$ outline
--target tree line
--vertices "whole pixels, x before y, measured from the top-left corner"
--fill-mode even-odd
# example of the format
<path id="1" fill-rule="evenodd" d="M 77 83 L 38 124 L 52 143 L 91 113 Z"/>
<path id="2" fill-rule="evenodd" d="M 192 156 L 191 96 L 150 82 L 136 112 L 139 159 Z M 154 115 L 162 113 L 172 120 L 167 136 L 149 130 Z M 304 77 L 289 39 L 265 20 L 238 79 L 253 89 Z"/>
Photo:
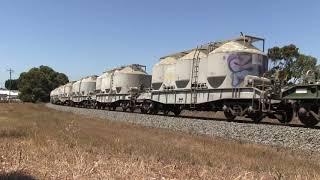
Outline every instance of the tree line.
<path id="1" fill-rule="evenodd" d="M 270 68 L 266 75 L 269 78 L 276 78 L 284 82 L 288 82 L 294 84 L 301 82 L 304 76 L 308 70 L 312 70 L 315 72 L 319 72 L 319 68 L 316 66 L 317 62 L 316 58 L 299 52 L 299 48 L 292 44 L 281 47 L 275 47 L 268 49 L 267 56 L 268 54 Z M 28 72 L 21 73 L 19 79 L 10 80 L 5 81 L 5 87 L 8 89 L 17 90 L 21 91 L 19 97 L 22 101 L 29 102 L 46 102 L 50 100 L 50 92 L 54 89 L 69 82 L 68 78 L 65 74 L 54 71 L 53 69 L 47 66 L 41 66 L 30 69 Z"/>
<path id="2" fill-rule="evenodd" d="M 306 75 L 307 71 L 311 70 L 319 74 L 319 69 L 316 64 L 317 64 L 317 58 L 299 52 L 299 48 L 292 44 L 281 47 L 276 46 L 272 48 L 268 49 L 268 53 L 267 53 L 271 67 L 267 73 L 267 76 L 270 78 L 277 76 L 279 80 L 293 84 L 301 82 Z"/>
<path id="3" fill-rule="evenodd" d="M 69 82 L 68 78 L 65 74 L 54 71 L 53 69 L 47 66 L 42 66 L 38 67 L 35 67 L 26 72 L 21 73 L 18 79 L 10 80 L 5 81 L 5 88 L 13 90 L 19 90 L 20 92 L 19 97 L 22 101 L 27 102 L 48 102 L 50 99 L 50 92 L 54 89 L 61 85 L 65 84 Z"/>

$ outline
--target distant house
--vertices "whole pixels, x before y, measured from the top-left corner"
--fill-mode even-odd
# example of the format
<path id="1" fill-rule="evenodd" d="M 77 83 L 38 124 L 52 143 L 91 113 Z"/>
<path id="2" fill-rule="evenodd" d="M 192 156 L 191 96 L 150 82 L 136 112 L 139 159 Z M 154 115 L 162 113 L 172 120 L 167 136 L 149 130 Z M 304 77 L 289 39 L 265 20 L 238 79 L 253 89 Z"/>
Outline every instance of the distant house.
<path id="1" fill-rule="evenodd" d="M 1 102 L 5 102 L 9 100 L 10 97 L 10 100 L 17 101 L 19 101 L 18 97 L 19 93 L 19 91 L 13 90 L 10 91 L 10 90 L 0 88 L 0 100 Z"/>

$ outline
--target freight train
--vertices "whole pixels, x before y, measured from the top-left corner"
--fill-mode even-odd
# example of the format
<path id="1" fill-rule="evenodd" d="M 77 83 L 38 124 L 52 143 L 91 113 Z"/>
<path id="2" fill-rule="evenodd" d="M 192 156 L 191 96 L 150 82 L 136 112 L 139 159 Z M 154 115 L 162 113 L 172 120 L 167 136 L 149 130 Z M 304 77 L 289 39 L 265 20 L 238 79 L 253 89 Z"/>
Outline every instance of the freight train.
<path id="1" fill-rule="evenodd" d="M 265 39 L 252 36 L 242 35 L 238 38 L 224 41 L 213 42 L 188 50 L 161 57 L 159 62 L 153 66 L 152 75 L 148 75 L 145 65 L 133 64 L 108 70 L 99 76 L 89 76 L 59 87 L 51 92 L 50 97 L 53 104 L 81 107 L 114 110 L 119 107 L 124 111 L 140 111 L 141 113 L 154 114 L 162 113 L 166 115 L 172 113 L 177 116 L 184 110 L 199 111 L 223 111 L 226 118 L 230 121 L 238 117 L 251 118 L 256 124 L 266 117 L 277 119 L 282 123 L 289 123 L 296 113 L 305 126 L 315 126 L 319 121 L 319 95 L 320 85 L 309 82 L 309 85 L 299 85 L 288 88 L 283 88 L 280 82 L 263 77 L 268 69 L 268 59 L 264 51 Z M 256 47 L 259 42 L 262 46 L 262 50 Z"/>

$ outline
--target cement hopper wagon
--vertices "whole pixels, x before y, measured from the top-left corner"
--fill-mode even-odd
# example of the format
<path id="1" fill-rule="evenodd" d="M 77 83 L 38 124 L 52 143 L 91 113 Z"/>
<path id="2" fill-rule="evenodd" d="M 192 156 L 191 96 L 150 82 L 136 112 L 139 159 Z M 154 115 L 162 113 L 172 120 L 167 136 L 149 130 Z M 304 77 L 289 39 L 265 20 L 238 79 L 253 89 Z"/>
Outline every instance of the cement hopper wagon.
<path id="1" fill-rule="evenodd" d="M 107 72 L 107 74 L 102 80 L 102 92 L 96 95 L 97 105 L 99 108 L 108 106 L 113 108 L 119 106 L 120 104 L 129 100 L 129 95 L 133 93 L 141 92 L 147 89 L 150 89 L 151 83 L 151 76 L 146 73 L 145 66 L 136 64 L 125 66 L 118 68 L 113 69 Z"/>
<path id="2" fill-rule="evenodd" d="M 57 88 L 53 90 L 50 92 L 50 102 L 54 104 L 56 104 L 58 101 L 58 92 Z"/>
<path id="3" fill-rule="evenodd" d="M 61 85 L 62 90 L 62 94 L 59 99 L 62 104 L 68 104 L 70 103 L 70 99 L 72 95 L 72 89 L 74 82 L 70 82 L 66 84 L 62 86 Z"/>
<path id="4" fill-rule="evenodd" d="M 174 84 L 172 89 L 164 89 L 167 85 L 165 79 L 171 74 L 165 72 L 170 71 L 170 66 L 166 66 L 161 62 L 154 66 L 152 83 L 154 91 L 153 90 L 150 96 L 151 101 L 146 102 L 144 112 L 158 112 L 159 110 L 164 112 L 173 111 L 176 115 L 180 113 L 182 109 L 200 110 L 209 111 L 224 111 L 227 119 L 233 119 L 237 116 L 246 116 L 251 118 L 255 121 L 260 121 L 268 113 L 265 113 L 267 105 L 262 107 L 260 99 L 266 98 L 264 91 L 265 87 L 271 85 L 270 80 L 262 77 L 267 70 L 268 66 L 267 58 L 263 51 L 256 48 L 253 44 L 262 41 L 264 46 L 264 39 L 251 36 L 240 36 L 239 38 L 223 41 L 214 42 L 199 46 L 190 50 L 180 52 L 164 57 L 179 57 L 174 63 L 174 71 L 173 76 Z"/>
<path id="5" fill-rule="evenodd" d="M 83 78 L 75 82 L 72 87 L 72 95 L 73 93 L 72 99 L 72 103 L 74 103 L 76 105 L 86 105 L 87 101 L 88 103 L 91 97 L 89 96 L 95 93 L 96 88 L 96 84 L 97 76 L 89 76 L 84 78 Z"/>
<path id="6" fill-rule="evenodd" d="M 55 89 L 51 91 L 50 96 L 50 101 L 54 104 L 61 104 L 61 97 L 63 97 L 64 86 L 60 86 Z"/>
<path id="7" fill-rule="evenodd" d="M 57 89 L 57 95 L 58 99 L 57 104 L 61 104 L 61 97 L 63 97 L 63 92 L 64 88 L 63 84 L 61 87 L 60 85 Z"/>

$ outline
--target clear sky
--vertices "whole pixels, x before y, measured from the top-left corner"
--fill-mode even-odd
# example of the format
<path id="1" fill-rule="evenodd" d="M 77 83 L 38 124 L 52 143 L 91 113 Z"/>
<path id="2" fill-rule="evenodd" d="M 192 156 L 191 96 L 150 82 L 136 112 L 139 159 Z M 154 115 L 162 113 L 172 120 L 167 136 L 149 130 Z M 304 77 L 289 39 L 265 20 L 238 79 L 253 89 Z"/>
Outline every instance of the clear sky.
<path id="1" fill-rule="evenodd" d="M 266 38 L 266 47 L 281 46 L 290 43 L 296 44 L 302 52 L 320 58 L 319 38 L 320 34 L 320 1 L 268 0 L 261 1 L 257 0 L 221 0 L 217 1 L 211 0 L 135 0 L 22 0 L 0 0 L 0 85 L 8 78 L 7 68 L 15 69 L 14 77 L 17 78 L 21 72 L 26 71 L 32 67 L 42 65 L 48 65 L 60 72 L 67 74 L 71 80 L 76 80 L 83 76 L 95 74 L 99 75 L 105 70 L 121 65 L 136 63 L 147 65 L 150 73 L 153 64 L 157 62 L 159 57 L 178 51 L 194 47 L 200 44 L 216 40 L 221 40 L 236 37 L 242 32 Z"/>

